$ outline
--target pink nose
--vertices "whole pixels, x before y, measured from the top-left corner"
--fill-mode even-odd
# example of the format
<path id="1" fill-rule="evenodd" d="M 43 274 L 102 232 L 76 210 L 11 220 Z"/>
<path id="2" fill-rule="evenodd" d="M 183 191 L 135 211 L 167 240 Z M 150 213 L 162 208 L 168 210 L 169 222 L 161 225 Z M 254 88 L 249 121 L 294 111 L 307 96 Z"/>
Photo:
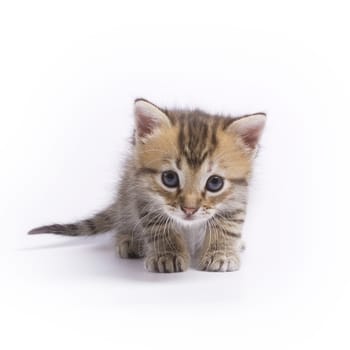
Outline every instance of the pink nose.
<path id="1" fill-rule="evenodd" d="M 182 211 L 187 215 L 189 216 L 194 214 L 198 209 L 199 208 L 191 208 L 185 207 L 181 207 Z"/>

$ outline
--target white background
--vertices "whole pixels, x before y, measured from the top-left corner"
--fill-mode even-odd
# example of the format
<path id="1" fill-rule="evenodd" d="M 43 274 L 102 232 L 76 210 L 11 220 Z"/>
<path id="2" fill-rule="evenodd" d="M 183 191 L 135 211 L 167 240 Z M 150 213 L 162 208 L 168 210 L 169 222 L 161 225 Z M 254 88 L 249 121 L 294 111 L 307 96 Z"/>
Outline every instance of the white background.
<path id="1" fill-rule="evenodd" d="M 345 4 L 338 1 L 214 1 L 124 1 L 27 1 L 5 1 L 0 4 L 0 150 L 1 154 L 0 311 L 0 349 L 116 349 L 120 348 L 165 349 L 206 348 L 213 349 L 349 349 L 349 263 L 350 235 L 348 214 L 349 86 L 349 19 Z M 26 232 L 32 227 L 53 222 L 67 222 L 86 217 L 111 202 L 132 127 L 132 102 L 135 97 L 144 97 L 162 106 L 198 106 L 209 111 L 242 114 L 266 111 L 268 122 L 255 172 L 244 235 L 247 245 L 241 270 L 234 273 L 207 273 L 191 270 L 182 274 L 160 275 L 144 272 L 141 261 L 122 261 L 115 256 L 113 234 L 88 239 L 47 236 L 27 237 Z"/>

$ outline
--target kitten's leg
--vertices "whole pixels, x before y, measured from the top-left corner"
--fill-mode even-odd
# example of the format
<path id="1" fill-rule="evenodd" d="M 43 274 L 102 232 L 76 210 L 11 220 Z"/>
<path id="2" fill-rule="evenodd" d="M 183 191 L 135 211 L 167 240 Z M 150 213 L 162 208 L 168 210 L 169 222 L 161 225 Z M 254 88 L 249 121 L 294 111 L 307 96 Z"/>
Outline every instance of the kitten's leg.
<path id="1" fill-rule="evenodd" d="M 184 239 L 180 234 L 176 232 L 169 222 L 158 220 L 158 222 L 151 222 L 145 227 L 144 236 L 145 252 L 146 256 L 145 261 L 145 267 L 148 271 L 153 272 L 169 273 L 174 272 L 181 272 L 186 270 L 189 266 L 190 259 Z"/>
<path id="2" fill-rule="evenodd" d="M 118 253 L 121 258 L 140 258 L 144 257 L 144 251 L 143 240 L 140 236 L 139 234 L 131 233 L 132 232 L 128 232 L 126 233 L 118 233 L 117 236 L 117 241 L 116 248 Z"/>
<path id="3" fill-rule="evenodd" d="M 140 258 L 144 257 L 144 248 L 142 234 L 142 226 L 139 217 L 135 208 L 133 204 L 132 198 L 128 197 L 124 192 L 120 197 L 116 211 L 117 215 L 116 220 L 115 218 L 117 235 L 116 238 L 116 250 L 121 258 Z M 127 187 L 121 187 L 124 189 Z"/>
<path id="4" fill-rule="evenodd" d="M 225 215 L 216 216 L 209 221 L 207 225 L 206 235 L 203 244 L 200 254 L 199 262 L 198 266 L 200 270 L 211 271 L 218 271 L 222 272 L 239 270 L 240 265 L 240 255 L 243 245 L 241 238 L 241 233 L 243 221 L 241 210 L 239 214 L 240 218 L 237 218 L 237 211 L 229 213 L 225 213 Z"/>

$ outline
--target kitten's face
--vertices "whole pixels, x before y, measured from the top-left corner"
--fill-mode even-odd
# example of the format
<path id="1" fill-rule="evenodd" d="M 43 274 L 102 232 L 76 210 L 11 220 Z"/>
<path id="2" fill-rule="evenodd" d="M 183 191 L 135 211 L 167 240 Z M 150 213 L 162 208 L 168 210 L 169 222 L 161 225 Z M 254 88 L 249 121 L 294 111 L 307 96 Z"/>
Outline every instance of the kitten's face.
<path id="1" fill-rule="evenodd" d="M 135 114 L 138 124 L 136 146 L 136 155 L 139 174 L 152 199 L 152 203 L 177 222 L 187 225 L 206 221 L 216 214 L 218 215 L 228 209 L 245 194 L 256 143 L 262 129 L 259 122 L 266 117 L 261 114 L 253 120 L 255 134 L 247 135 L 245 130 L 244 137 L 239 134 L 242 122 L 229 118 L 208 115 L 200 111 L 162 111 L 158 108 L 142 100 L 136 102 Z"/>

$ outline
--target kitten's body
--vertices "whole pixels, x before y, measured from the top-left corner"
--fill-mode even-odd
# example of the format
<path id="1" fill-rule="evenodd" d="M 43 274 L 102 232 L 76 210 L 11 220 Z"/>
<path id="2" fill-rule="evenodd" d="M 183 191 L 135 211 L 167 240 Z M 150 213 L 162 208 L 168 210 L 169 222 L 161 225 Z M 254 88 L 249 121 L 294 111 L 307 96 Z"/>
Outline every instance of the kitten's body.
<path id="1" fill-rule="evenodd" d="M 115 202 L 105 210 L 90 219 L 67 225 L 55 225 L 40 227 L 31 231 L 30 234 L 49 233 L 69 235 L 90 235 L 111 230 L 117 230 L 117 249 L 121 258 L 144 257 L 147 270 L 154 272 L 172 272 L 183 271 L 189 267 L 191 257 L 194 265 L 200 269 L 210 271 L 232 271 L 239 268 L 239 254 L 241 246 L 241 231 L 245 216 L 248 183 L 256 147 L 265 122 L 265 114 L 258 114 L 236 118 L 213 116 L 199 110 L 163 110 L 144 100 L 135 100 L 136 129 L 131 152 L 127 160 Z"/>

